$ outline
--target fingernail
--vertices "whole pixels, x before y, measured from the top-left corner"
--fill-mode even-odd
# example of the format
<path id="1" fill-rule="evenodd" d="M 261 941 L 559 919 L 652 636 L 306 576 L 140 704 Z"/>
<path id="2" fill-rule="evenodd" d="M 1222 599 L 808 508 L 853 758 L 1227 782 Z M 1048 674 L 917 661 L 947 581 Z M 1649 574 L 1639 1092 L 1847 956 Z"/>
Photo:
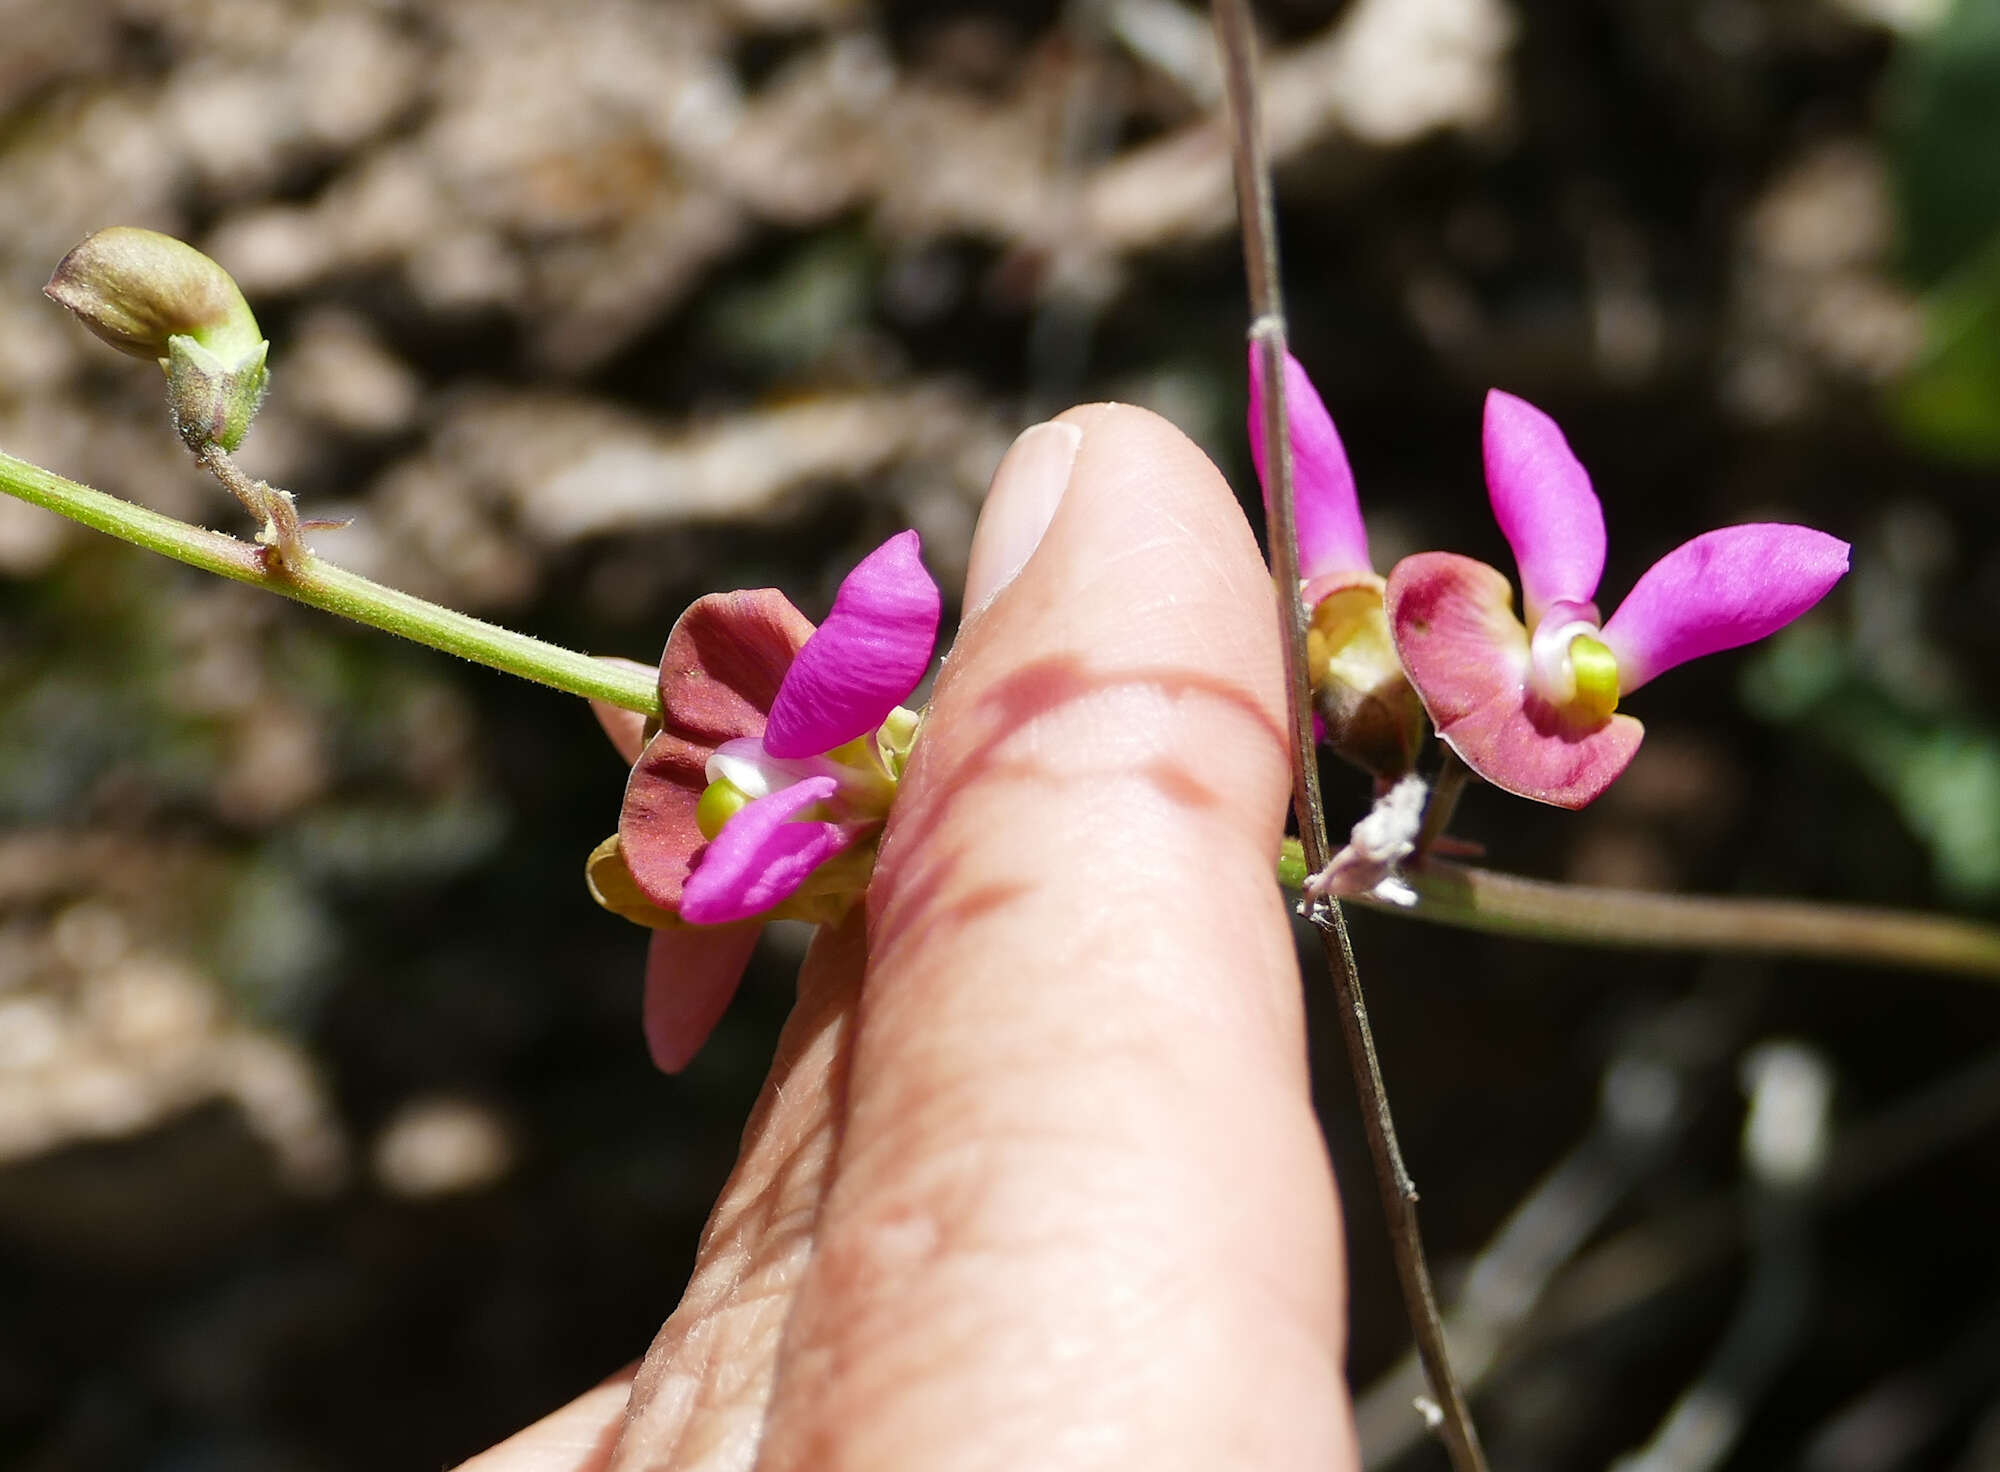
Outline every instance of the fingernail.
<path id="1" fill-rule="evenodd" d="M 997 468 L 976 526 L 969 557 L 964 599 L 967 617 L 980 610 L 1017 576 L 1042 539 L 1064 495 L 1083 435 L 1077 425 L 1051 420 L 1028 428 L 1017 437 Z"/>

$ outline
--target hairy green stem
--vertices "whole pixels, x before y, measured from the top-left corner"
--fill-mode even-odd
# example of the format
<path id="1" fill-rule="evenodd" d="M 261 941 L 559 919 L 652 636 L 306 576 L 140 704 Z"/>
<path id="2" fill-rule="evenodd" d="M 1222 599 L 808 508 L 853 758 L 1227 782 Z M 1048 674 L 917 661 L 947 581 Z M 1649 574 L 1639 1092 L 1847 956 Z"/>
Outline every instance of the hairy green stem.
<path id="1" fill-rule="evenodd" d="M 378 584 L 308 554 L 298 566 L 287 568 L 262 548 L 195 526 L 66 479 L 27 462 L 0 453 L 0 490 L 117 538 L 222 577 L 249 584 L 518 677 L 652 716 L 660 712 L 658 685 L 650 674 L 535 639 Z"/>

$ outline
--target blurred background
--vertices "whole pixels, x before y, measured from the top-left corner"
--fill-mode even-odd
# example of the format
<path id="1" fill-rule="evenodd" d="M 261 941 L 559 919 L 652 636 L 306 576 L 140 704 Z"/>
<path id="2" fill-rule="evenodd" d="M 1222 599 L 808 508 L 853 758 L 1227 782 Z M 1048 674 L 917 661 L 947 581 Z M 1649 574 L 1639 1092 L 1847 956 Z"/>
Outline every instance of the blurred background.
<path id="1" fill-rule="evenodd" d="M 653 660 L 677 611 L 705 590 L 775 583 L 816 614 L 858 555 L 910 524 L 951 596 L 985 481 L 1014 430 L 1075 400 L 1118 396 L 1167 413 L 1244 486 L 1241 279 L 1205 13 L 1155 0 L 0 0 L 0 446 L 73 477 L 208 524 L 244 529 L 172 440 L 157 372 L 98 346 L 38 293 L 60 255 L 91 228 L 138 223 L 189 237 L 236 273 L 272 341 L 273 392 L 242 456 L 318 516 L 356 519 L 321 550 L 376 577 L 578 647 Z M 644 935 L 590 904 L 580 865 L 614 823 L 624 774 L 583 705 L 196 574 L 0 499 L 0 1459 L 21 1469 L 432 1468 L 472 1453 L 632 1359 L 673 1304 L 771 1047 L 804 935 L 777 926 L 712 1046 L 678 1079 L 651 1072 L 637 1025 Z M 1479 400 L 1498 383 L 1554 412 L 1597 481 L 1611 527 L 1610 597 L 1669 546 L 1731 520 L 1800 519 L 1853 540 L 1854 573 L 1812 619 L 1765 647 L 1680 670 L 1635 702 L 1651 734 L 1629 775 L 1581 816 L 1473 791 L 1458 824 L 1503 868 L 1586 881 L 2000 912 L 2000 0 L 1270 0 L 1268 91 L 1296 345 L 1346 434 L 1381 564 L 1433 545 L 1507 562 L 1480 483 Z M 1704 1467 L 2000 1469 L 2000 992 L 1980 982 L 1798 964 L 1598 953 L 1466 936 L 1365 913 L 1353 921 L 1393 1099 L 1496 1468 Z M 1355 1285 L 1352 1371 L 1373 1463 L 1435 1468 L 1400 1360 L 1408 1342 L 1322 976 L 1308 960 L 1324 1118 L 1346 1195 Z M 1330 772 L 1336 824 L 1360 812 L 1361 783 Z"/>

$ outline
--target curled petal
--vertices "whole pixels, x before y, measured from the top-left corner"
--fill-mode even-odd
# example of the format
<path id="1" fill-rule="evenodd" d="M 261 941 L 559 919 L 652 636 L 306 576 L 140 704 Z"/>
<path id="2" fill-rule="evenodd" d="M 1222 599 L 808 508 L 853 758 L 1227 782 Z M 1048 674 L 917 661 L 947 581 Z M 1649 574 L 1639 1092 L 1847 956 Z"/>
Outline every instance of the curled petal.
<path id="1" fill-rule="evenodd" d="M 781 762 L 768 756 L 760 739 L 747 738 L 724 743 L 710 758 L 705 771 L 710 782 L 727 781 L 753 801 L 789 785 L 800 777 L 816 775 L 812 768 L 827 763 L 808 761 Z"/>
<path id="2" fill-rule="evenodd" d="M 644 998 L 644 1030 L 652 1060 L 662 1071 L 673 1073 L 685 1068 L 706 1041 L 734 995 L 762 927 L 754 922 L 710 928 L 685 926 L 654 931 L 648 953 Z"/>
<path id="3" fill-rule="evenodd" d="M 1531 636 L 1529 689 L 1554 703 L 1567 705 L 1577 697 L 1577 682 L 1572 653 L 1573 641 L 1580 635 L 1599 637 L 1601 620 L 1594 605 L 1558 602 L 1545 609 Z"/>
<path id="4" fill-rule="evenodd" d="M 1515 555 L 1522 582 L 1527 624 L 1538 623 L 1546 606 L 1559 601 L 1590 603 L 1601 577 L 1605 558 L 1605 531 L 1601 506 L 1588 477 L 1553 418 L 1527 402 L 1497 389 L 1487 395 L 1483 433 L 1485 475 L 1494 514 Z"/>
<path id="5" fill-rule="evenodd" d="M 793 821 L 797 813 L 836 794 L 839 783 L 832 777 L 811 777 L 753 802 L 734 815 L 700 854 L 685 884 L 679 911 L 683 919 L 700 926 L 722 925 L 762 914 L 794 893 L 816 867 L 851 845 L 858 835 L 853 829 L 827 821 Z"/>
<path id="6" fill-rule="evenodd" d="M 706 841 L 697 823 L 697 806 L 708 781 L 705 768 L 713 749 L 662 730 L 646 746 L 628 778 L 617 828 L 623 854 L 634 882 L 648 901 L 662 909 L 678 912 L 694 856 Z"/>
<path id="7" fill-rule="evenodd" d="M 1336 573 L 1371 571 L 1367 539 L 1351 468 L 1333 421 L 1303 367 L 1288 353 L 1285 371 L 1286 414 L 1294 464 L 1297 531 L 1301 577 L 1310 581 Z M 1250 346 L 1250 400 L 1248 427 L 1253 460 L 1268 502 L 1269 493 L 1265 457 L 1263 369 L 1258 344 Z"/>
<path id="8" fill-rule="evenodd" d="M 918 684 L 929 665 L 941 613 L 941 594 L 920 561 L 918 533 L 909 530 L 891 538 L 867 557 L 844 579 L 827 619 L 800 650 L 774 700 L 763 735 L 766 749 L 775 758 L 797 758 L 823 753 L 876 729 Z"/>
<path id="9" fill-rule="evenodd" d="M 706 595 L 689 607 L 673 627 L 659 669 L 663 729 L 695 744 L 712 747 L 732 738 L 760 735 L 789 668 L 814 631 L 814 625 L 774 588 Z"/>
<path id="10" fill-rule="evenodd" d="M 1604 627 L 1603 640 L 1618 662 L 1620 693 L 1629 693 L 1664 671 L 1687 660 L 1759 640 L 1796 619 L 1818 603 L 1848 569 L 1850 546 L 1837 538 L 1809 528 L 1784 524 L 1748 524 L 1709 532 L 1675 548 L 1646 571 Z"/>
<path id="11" fill-rule="evenodd" d="M 1425 553 L 1400 562 L 1388 579 L 1387 612 L 1400 659 L 1440 736 L 1483 779 L 1517 795 L 1571 809 L 1587 804 L 1624 770 L 1639 746 L 1644 728 L 1629 716 L 1615 715 L 1591 728 L 1580 727 L 1528 691 L 1530 636 L 1512 612 L 1512 591 L 1503 575 L 1483 563 L 1453 554 Z"/>

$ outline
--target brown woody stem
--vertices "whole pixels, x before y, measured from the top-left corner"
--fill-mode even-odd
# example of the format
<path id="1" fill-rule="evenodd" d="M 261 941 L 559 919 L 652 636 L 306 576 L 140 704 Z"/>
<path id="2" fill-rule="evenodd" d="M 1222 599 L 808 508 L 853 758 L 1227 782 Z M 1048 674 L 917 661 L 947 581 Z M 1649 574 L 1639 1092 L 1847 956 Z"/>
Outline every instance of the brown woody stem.
<path id="1" fill-rule="evenodd" d="M 1258 115 L 1255 36 L 1247 0 L 1215 0 L 1214 16 L 1224 68 L 1240 222 L 1253 323 L 1249 334 L 1259 355 L 1265 389 L 1262 434 L 1268 478 L 1267 532 L 1286 658 L 1286 679 L 1293 720 L 1293 804 L 1308 873 L 1322 872 L 1329 858 L 1312 731 L 1312 702 L 1298 556 L 1292 462 L 1285 405 L 1285 328 L 1269 169 Z M 1452 1370 L 1416 1215 L 1417 1193 L 1401 1155 L 1344 918 L 1338 903 L 1328 899 L 1308 910 L 1325 950 L 1394 1256 L 1420 1360 L 1440 1412 L 1439 1430 L 1456 1472 L 1486 1472 L 1484 1456 L 1466 1404 Z"/>

